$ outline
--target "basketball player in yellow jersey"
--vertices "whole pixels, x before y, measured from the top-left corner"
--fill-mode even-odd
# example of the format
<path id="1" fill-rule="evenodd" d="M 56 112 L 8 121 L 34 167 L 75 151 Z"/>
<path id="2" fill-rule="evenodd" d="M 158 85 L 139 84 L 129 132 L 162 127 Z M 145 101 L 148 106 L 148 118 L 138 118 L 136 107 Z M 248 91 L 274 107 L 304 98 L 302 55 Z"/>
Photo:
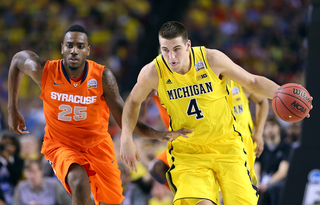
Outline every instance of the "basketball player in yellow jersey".
<path id="1" fill-rule="evenodd" d="M 252 185 L 246 164 L 247 159 L 242 140 L 242 135 L 251 135 L 236 122 L 226 98 L 229 91 L 227 89 L 226 78 L 233 80 L 252 92 L 271 99 L 279 86 L 272 81 L 264 77 L 251 74 L 246 71 L 236 64 L 220 51 L 203 47 L 192 47 L 185 28 L 181 23 L 171 21 L 164 24 L 159 31 L 159 38 L 161 54 L 150 63 L 143 67 L 140 73 L 136 84 L 125 102 L 122 118 L 122 126 L 120 156 L 131 169 L 136 169 L 136 161 L 139 157 L 138 151 L 132 139 L 132 133 L 137 121 L 141 104 L 153 89 L 158 91 L 160 100 L 166 109 L 171 119 L 170 127 L 173 131 L 182 128 L 193 130 L 191 134 L 187 134 L 188 138 L 179 137 L 168 143 L 168 159 L 170 167 L 167 173 L 167 178 L 170 188 L 174 195 L 174 204 L 201 205 L 209 205 L 216 204 L 219 192 L 218 185 L 220 186 L 225 205 L 250 205 L 257 204 L 258 195 L 256 187 Z"/>
<path id="2" fill-rule="evenodd" d="M 243 140 L 248 159 L 247 160 L 249 170 L 252 183 L 256 188 L 258 184 L 257 178 L 254 171 L 254 164 L 256 157 L 260 156 L 263 150 L 264 146 L 264 142 L 262 136 L 264 128 L 265 123 L 268 115 L 269 105 L 267 98 L 256 94 L 241 86 L 235 82 L 231 80 L 227 80 L 228 85 L 231 90 L 232 100 L 232 104 L 237 123 L 239 124 L 249 132 L 251 137 L 244 137 L 248 135 L 243 135 Z M 253 122 L 249 106 L 249 98 L 255 103 L 256 107 L 256 124 L 255 128 Z"/>

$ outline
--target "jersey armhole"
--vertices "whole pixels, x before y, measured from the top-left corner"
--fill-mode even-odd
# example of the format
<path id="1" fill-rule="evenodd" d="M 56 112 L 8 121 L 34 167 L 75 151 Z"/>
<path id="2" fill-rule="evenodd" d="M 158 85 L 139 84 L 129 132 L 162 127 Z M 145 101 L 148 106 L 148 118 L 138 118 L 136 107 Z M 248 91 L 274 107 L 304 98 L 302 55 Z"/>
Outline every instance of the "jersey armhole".
<path id="1" fill-rule="evenodd" d="M 50 61 L 48 60 L 45 65 L 43 69 L 41 83 L 41 91 L 43 92 L 45 88 L 46 83 L 48 75 L 46 74 L 48 74 L 48 70 L 50 66 L 49 65 Z"/>

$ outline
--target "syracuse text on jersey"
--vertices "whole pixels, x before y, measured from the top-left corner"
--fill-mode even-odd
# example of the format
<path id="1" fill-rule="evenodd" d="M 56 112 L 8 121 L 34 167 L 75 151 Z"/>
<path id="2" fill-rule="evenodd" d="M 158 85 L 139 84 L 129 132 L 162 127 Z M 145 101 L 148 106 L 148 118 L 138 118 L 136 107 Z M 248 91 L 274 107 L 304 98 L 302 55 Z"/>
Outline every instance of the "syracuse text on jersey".
<path id="1" fill-rule="evenodd" d="M 56 100 L 63 102 L 70 102 L 78 104 L 91 104 L 96 102 L 97 96 L 84 96 L 68 94 L 61 93 L 55 92 L 51 92 L 51 99 Z"/>

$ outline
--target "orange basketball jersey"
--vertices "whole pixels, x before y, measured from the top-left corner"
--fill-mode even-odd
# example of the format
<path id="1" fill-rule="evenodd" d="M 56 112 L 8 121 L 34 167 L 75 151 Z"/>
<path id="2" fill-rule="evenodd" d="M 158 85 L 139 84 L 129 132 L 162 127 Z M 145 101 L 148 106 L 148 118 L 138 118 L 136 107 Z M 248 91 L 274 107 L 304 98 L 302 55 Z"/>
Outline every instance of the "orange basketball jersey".
<path id="1" fill-rule="evenodd" d="M 170 125 L 170 118 L 168 114 L 167 113 L 166 109 L 162 106 L 158 96 L 155 93 L 153 96 L 153 99 L 159 111 L 160 116 L 164 124 L 169 131 Z"/>
<path id="2" fill-rule="evenodd" d="M 104 66 L 89 60 L 86 61 L 85 74 L 82 80 L 75 82 L 68 77 L 63 67 L 63 60 L 54 60 L 52 61 L 47 61 L 43 70 L 41 89 L 42 92 L 40 96 L 43 100 L 43 105 L 46 122 L 45 133 L 45 139 L 55 140 L 73 147 L 77 147 L 83 149 L 93 147 L 107 138 L 112 142 L 108 129 L 109 109 L 103 96 L 102 75 Z"/>

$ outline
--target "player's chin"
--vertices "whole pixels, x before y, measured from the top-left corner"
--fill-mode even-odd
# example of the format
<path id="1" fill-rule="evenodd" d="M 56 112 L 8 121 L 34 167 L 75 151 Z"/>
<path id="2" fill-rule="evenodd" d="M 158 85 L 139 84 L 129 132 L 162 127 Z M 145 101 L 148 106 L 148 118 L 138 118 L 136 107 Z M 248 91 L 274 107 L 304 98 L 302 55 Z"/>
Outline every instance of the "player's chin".
<path id="1" fill-rule="evenodd" d="M 69 68 L 74 71 L 78 69 L 79 67 L 79 66 L 71 64 L 67 66 L 69 67 Z"/>

